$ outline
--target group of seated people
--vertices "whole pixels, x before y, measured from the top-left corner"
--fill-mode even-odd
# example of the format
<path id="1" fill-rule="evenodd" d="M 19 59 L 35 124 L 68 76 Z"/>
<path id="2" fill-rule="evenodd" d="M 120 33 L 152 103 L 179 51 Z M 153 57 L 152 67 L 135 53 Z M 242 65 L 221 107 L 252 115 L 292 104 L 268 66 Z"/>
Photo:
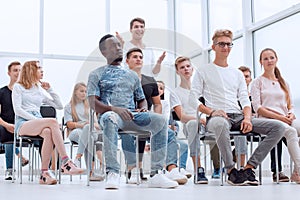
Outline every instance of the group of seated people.
<path id="1" fill-rule="evenodd" d="M 67 155 L 59 125 L 56 119 L 48 118 L 42 118 L 39 109 L 42 104 L 46 104 L 58 109 L 63 109 L 60 99 L 47 82 L 42 82 L 43 72 L 38 60 L 25 62 L 21 70 L 20 63 L 8 68 L 9 74 L 14 81 L 8 87 L 11 94 L 10 99 L 7 90 L 5 103 L 1 95 L 1 125 L 7 133 L 12 134 L 39 136 L 43 138 L 41 150 L 42 163 L 39 184 L 56 184 L 57 180 L 48 169 L 54 145 L 62 160 L 61 170 L 65 174 L 75 175 L 84 173 L 84 169 L 80 168 L 80 159 L 84 154 L 86 165 L 92 166 L 92 159 L 88 160 L 88 155 L 93 153 L 88 151 L 89 132 L 91 124 L 96 131 L 101 129 L 102 135 L 89 135 L 96 141 L 103 141 L 104 146 L 96 145 L 96 154 L 100 161 L 105 164 L 105 189 L 118 189 L 120 180 L 120 164 L 117 159 L 118 141 L 121 137 L 122 147 L 129 172 L 125 175 L 133 181 L 133 170 L 136 166 L 135 146 L 138 142 L 141 150 L 139 158 L 140 170 L 146 141 L 135 141 L 134 137 L 129 134 L 118 135 L 119 130 L 140 131 L 151 131 L 150 141 L 151 161 L 149 178 L 145 178 L 142 170 L 137 173 L 142 179 L 147 181 L 148 187 L 159 188 L 176 188 L 180 184 L 185 184 L 192 175 L 186 170 L 187 150 L 188 145 L 194 167 L 194 184 L 207 184 L 208 180 L 200 161 L 200 136 L 197 128 L 200 122 L 207 132 L 212 133 L 215 137 L 215 141 L 210 144 L 214 170 L 211 178 L 219 178 L 220 174 L 219 151 L 221 154 L 228 177 L 227 182 L 232 185 L 258 185 L 254 170 L 264 159 L 271 150 L 284 136 L 289 152 L 294 163 L 294 170 L 290 180 L 299 184 L 300 156 L 299 139 L 300 125 L 293 112 L 292 102 L 288 85 L 282 77 L 277 66 L 277 55 L 273 49 L 267 48 L 261 52 L 259 60 L 264 69 L 264 73 L 253 81 L 250 94 L 248 91 L 245 79 L 241 71 L 229 65 L 227 61 L 232 45 L 232 31 L 223 29 L 214 31 L 212 48 L 215 52 L 215 59 L 210 65 L 193 68 L 190 59 L 184 56 L 179 56 L 175 61 L 175 70 L 180 78 L 180 85 L 173 90 L 165 91 L 166 85 L 161 81 L 156 82 L 154 75 L 160 72 L 160 66 L 166 55 L 165 51 L 147 75 L 143 73 L 144 63 L 144 57 L 149 54 L 137 45 L 126 51 L 126 57 L 123 54 L 125 46 L 120 35 L 115 36 L 108 34 L 102 37 L 99 42 L 99 50 L 106 59 L 107 64 L 90 72 L 87 84 L 81 83 L 76 84 L 70 101 L 64 108 L 64 117 L 68 130 L 68 136 L 70 140 L 78 143 L 78 149 L 74 163 Z M 237 167 L 233 157 L 229 132 L 238 131 L 245 134 L 252 133 L 264 135 L 264 139 L 255 150 L 246 163 L 241 162 L 242 168 Z M 189 145 L 176 138 L 176 129 L 173 122 L 169 124 L 171 109 L 176 114 L 183 125 L 183 131 Z M 6 121 L 4 105 L 10 105 L 10 110 L 15 116 L 13 121 Z M 131 26 L 134 35 L 134 29 L 145 25 L 141 19 L 137 18 L 132 21 Z M 92 168 L 87 174 L 91 180 L 103 180 L 104 176 L 97 175 Z M 246 140 L 235 147 L 237 152 L 242 152 L 242 161 L 244 159 Z M 96 112 L 94 125 L 89 123 L 89 108 Z M 196 117 L 196 112 L 202 112 L 206 117 L 198 121 Z M 176 153 L 180 145 L 180 157 L 182 162 L 178 163 L 178 157 Z M 286 181 L 287 177 L 281 172 L 281 181 Z M 199 101 L 200 96 L 205 99 L 205 103 Z M 45 95 L 44 91 L 48 92 L 51 98 Z M 255 116 L 251 113 L 253 105 Z M 252 106 L 250 102 L 249 94 L 252 98 Z M 102 162 L 102 150 L 105 156 Z"/>

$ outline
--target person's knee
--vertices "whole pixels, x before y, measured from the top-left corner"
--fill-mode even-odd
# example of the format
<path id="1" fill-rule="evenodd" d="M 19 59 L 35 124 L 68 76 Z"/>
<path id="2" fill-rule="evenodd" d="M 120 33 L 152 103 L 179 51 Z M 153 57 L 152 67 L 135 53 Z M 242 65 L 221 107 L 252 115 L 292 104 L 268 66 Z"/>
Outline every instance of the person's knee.
<path id="1" fill-rule="evenodd" d="M 160 130 L 165 129 L 167 129 L 168 125 L 167 118 L 162 115 L 154 113 L 149 113 L 149 114 L 151 121 L 151 126 L 156 129 Z"/>
<path id="2" fill-rule="evenodd" d="M 230 127 L 228 121 L 223 117 L 212 117 L 208 122 L 207 126 L 209 130 L 224 130 L 224 129 L 229 131 Z"/>
<path id="3" fill-rule="evenodd" d="M 104 125 L 108 123 L 118 124 L 117 123 L 117 116 L 118 114 L 112 111 L 107 111 L 109 112 L 104 113 L 101 118 L 102 122 L 103 120 Z"/>
<path id="4" fill-rule="evenodd" d="M 285 133 L 284 137 L 287 139 L 288 143 L 293 142 L 298 142 L 299 140 L 297 130 L 292 127 L 288 127 Z"/>
<path id="5" fill-rule="evenodd" d="M 52 139 L 51 130 L 50 128 L 44 128 L 42 131 L 41 136 L 45 139 Z"/>

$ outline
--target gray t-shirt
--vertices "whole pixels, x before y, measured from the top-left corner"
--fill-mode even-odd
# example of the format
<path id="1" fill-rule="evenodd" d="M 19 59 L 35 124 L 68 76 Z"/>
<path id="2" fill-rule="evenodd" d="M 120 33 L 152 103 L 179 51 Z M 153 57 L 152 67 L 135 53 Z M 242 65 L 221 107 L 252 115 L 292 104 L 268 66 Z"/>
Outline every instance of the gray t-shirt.
<path id="1" fill-rule="evenodd" d="M 89 121 L 89 117 L 85 111 L 84 105 L 81 101 L 81 103 L 79 103 L 75 105 L 75 109 L 77 113 L 78 118 L 78 122 L 85 122 Z M 65 107 L 64 110 L 64 121 L 66 122 L 70 122 L 68 121 L 72 122 L 74 121 L 72 116 L 71 105 L 69 102 Z"/>

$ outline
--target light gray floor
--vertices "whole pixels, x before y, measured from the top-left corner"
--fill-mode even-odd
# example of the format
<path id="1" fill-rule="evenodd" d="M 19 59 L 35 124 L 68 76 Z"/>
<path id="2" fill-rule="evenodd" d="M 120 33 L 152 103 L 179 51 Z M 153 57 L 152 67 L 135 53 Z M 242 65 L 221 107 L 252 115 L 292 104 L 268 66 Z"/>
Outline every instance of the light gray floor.
<path id="1" fill-rule="evenodd" d="M 108 199 L 137 200 L 169 200 L 177 199 L 186 200 L 195 199 L 200 200 L 205 199 L 236 200 L 245 200 L 249 199 L 253 200 L 257 199 L 284 200 L 288 198 L 295 199 L 295 200 L 300 198 L 300 184 L 290 183 L 281 183 L 277 185 L 271 181 L 271 177 L 263 177 L 263 184 L 260 186 L 230 186 L 226 182 L 224 186 L 220 186 L 220 180 L 209 180 L 209 185 L 194 185 L 192 179 L 185 185 L 180 186 L 175 189 L 163 189 L 147 188 L 146 182 L 138 186 L 134 185 L 125 184 L 125 178 L 121 177 L 121 186 L 119 190 L 104 190 L 104 182 L 91 182 L 90 186 L 86 186 L 86 176 L 82 176 L 81 181 L 78 176 L 74 177 L 71 183 L 68 176 L 63 176 L 62 180 L 62 184 L 49 186 L 47 185 L 39 185 L 36 177 L 33 183 L 27 180 L 27 175 L 24 175 L 23 184 L 16 183 L 12 183 L 9 181 L 4 181 L 4 177 L 0 175 L 0 189 L 1 199 L 11 200 L 12 199 L 49 200 L 63 199 L 78 200 L 91 200 L 95 199 L 104 200 Z"/>

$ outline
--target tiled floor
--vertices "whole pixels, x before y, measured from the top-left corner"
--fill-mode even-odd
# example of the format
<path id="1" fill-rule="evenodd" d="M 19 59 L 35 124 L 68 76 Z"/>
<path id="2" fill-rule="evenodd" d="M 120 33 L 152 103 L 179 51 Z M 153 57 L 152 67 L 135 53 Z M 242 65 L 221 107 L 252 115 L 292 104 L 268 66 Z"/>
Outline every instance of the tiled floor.
<path id="1" fill-rule="evenodd" d="M 104 200 L 108 199 L 137 200 L 142 200 L 179 199 L 183 200 L 198 199 L 206 199 L 235 200 L 233 199 L 243 200 L 252 199 L 250 200 L 261 199 L 284 200 L 290 198 L 295 199 L 299 199 L 300 195 L 300 184 L 290 183 L 284 183 L 278 184 L 272 183 L 270 177 L 263 177 L 263 184 L 260 186 L 230 186 L 226 182 L 224 186 L 220 186 L 220 180 L 210 180 L 209 185 L 194 185 L 192 179 L 185 185 L 180 186 L 175 189 L 160 189 L 148 188 L 146 182 L 138 186 L 134 185 L 125 184 L 125 178 L 121 178 L 121 186 L 119 190 L 104 190 L 104 182 L 91 182 L 90 186 L 86 186 L 86 178 L 84 175 L 80 181 L 78 176 L 73 178 L 71 183 L 68 176 L 63 176 L 62 180 L 62 184 L 49 186 L 45 185 L 39 185 L 37 179 L 32 182 L 28 182 L 27 176 L 24 176 L 23 184 L 19 184 L 18 182 L 12 183 L 9 181 L 3 181 L 4 177 L 0 176 L 0 189 L 1 199 L 21 199 L 42 200 L 46 200 L 50 199 L 54 200 L 59 199 L 90 200 L 97 199 Z"/>

